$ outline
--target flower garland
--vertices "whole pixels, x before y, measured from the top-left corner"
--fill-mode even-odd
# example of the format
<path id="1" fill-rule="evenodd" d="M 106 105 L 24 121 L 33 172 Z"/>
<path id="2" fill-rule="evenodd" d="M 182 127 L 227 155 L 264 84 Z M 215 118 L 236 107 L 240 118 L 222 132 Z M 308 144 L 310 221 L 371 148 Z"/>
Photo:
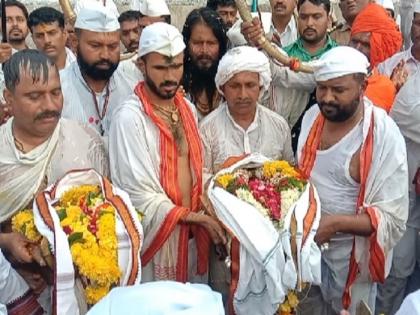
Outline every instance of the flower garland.
<path id="1" fill-rule="evenodd" d="M 282 230 L 284 219 L 292 205 L 299 199 L 307 183 L 302 176 L 299 170 L 292 166 L 287 161 L 279 160 L 266 162 L 261 167 L 253 169 L 240 169 L 219 175 L 215 180 L 216 185 L 231 193 L 241 200 L 251 205 L 266 218 L 269 219 L 277 230 Z M 299 302 L 297 294 L 295 290 L 289 290 L 283 303 L 279 306 L 278 315 L 290 315 L 294 314 Z"/>
<path id="2" fill-rule="evenodd" d="M 121 276 L 121 271 L 118 264 L 118 244 L 115 227 L 116 223 L 116 209 L 104 199 L 99 186 L 85 185 L 72 188 L 64 193 L 55 207 L 60 220 L 60 225 L 67 236 L 73 261 L 84 284 L 86 301 L 90 305 L 95 304 L 110 291 L 113 286 L 118 284 Z M 32 210 L 26 209 L 17 213 L 12 219 L 12 230 L 24 235 L 30 240 L 38 242 L 43 238 L 36 229 Z"/>

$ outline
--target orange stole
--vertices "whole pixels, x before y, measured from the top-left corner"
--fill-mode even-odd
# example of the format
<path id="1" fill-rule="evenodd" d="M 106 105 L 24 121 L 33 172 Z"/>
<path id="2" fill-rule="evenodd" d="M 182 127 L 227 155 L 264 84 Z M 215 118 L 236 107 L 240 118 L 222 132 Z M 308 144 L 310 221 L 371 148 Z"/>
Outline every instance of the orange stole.
<path id="1" fill-rule="evenodd" d="M 308 179 L 315 163 L 316 155 L 320 142 L 325 118 L 319 114 L 311 129 L 304 147 L 303 146 L 302 154 L 299 165 L 304 175 Z M 365 209 L 370 218 L 374 232 L 369 236 L 370 242 L 370 255 L 369 268 L 373 282 L 384 282 L 384 273 L 385 257 L 383 252 L 376 239 L 378 225 L 379 221 L 373 209 L 369 207 Z M 373 141 L 374 119 L 373 112 L 367 136 L 360 153 L 360 175 L 361 179 L 356 211 L 356 214 L 360 214 L 363 206 L 365 195 L 366 184 L 372 162 L 373 154 Z M 345 309 L 348 309 L 351 303 L 351 287 L 355 280 L 359 272 L 359 267 L 355 259 L 355 240 L 353 240 L 353 245 L 350 259 L 349 272 L 342 299 L 342 302 Z"/>
<path id="2" fill-rule="evenodd" d="M 365 94 L 373 104 L 379 107 L 384 109 L 388 113 L 389 113 L 393 105 L 397 92 L 395 86 L 391 80 L 386 76 L 379 74 L 376 68 L 372 71 L 372 75 L 368 79 L 368 85 L 366 89 Z"/>
<path id="3" fill-rule="evenodd" d="M 143 105 L 145 113 L 149 116 L 158 128 L 160 133 L 160 154 L 161 158 L 160 171 L 160 182 L 167 195 L 175 205 L 167 215 L 151 245 L 144 252 L 141 258 L 143 266 L 147 265 L 167 240 L 180 220 L 187 215 L 190 211 L 197 212 L 200 204 L 200 197 L 202 193 L 202 173 L 203 165 L 201 141 L 199 135 L 195 119 L 181 93 L 177 93 L 174 99 L 174 104 L 178 108 L 188 144 L 190 163 L 196 179 L 191 194 L 191 210 L 181 206 L 182 198 L 178 182 L 178 152 L 176 143 L 169 129 L 160 117 L 155 114 L 146 93 L 144 82 L 140 82 L 135 89 L 135 93 Z M 181 224 L 181 229 L 179 238 L 178 255 L 176 273 L 176 280 L 186 282 L 188 275 L 188 243 L 190 229 L 196 240 L 198 256 L 198 274 L 203 274 L 207 271 L 210 240 L 206 231 L 200 227 L 191 227 L 187 224 Z"/>

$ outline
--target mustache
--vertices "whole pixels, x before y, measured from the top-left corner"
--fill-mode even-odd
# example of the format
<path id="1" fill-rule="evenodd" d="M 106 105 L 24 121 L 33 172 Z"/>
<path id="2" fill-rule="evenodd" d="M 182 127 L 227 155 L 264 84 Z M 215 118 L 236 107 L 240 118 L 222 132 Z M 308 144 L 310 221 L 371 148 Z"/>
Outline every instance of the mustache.
<path id="1" fill-rule="evenodd" d="M 22 33 L 22 30 L 17 26 L 12 26 L 12 27 L 9 32 L 9 33 L 16 30 Z"/>
<path id="2" fill-rule="evenodd" d="M 109 60 L 107 59 L 103 59 L 101 60 L 92 64 L 94 65 L 92 66 L 96 67 L 96 66 L 105 64 L 109 66 L 110 67 L 114 64 Z"/>
<path id="3" fill-rule="evenodd" d="M 319 105 L 321 107 L 329 106 L 330 107 L 339 108 L 340 106 L 339 104 L 330 102 L 329 103 L 323 102 L 319 102 L 318 106 Z"/>
<path id="4" fill-rule="evenodd" d="M 286 9 L 286 6 L 284 4 L 278 3 L 280 4 L 276 4 L 274 7 L 274 9 L 283 8 L 281 9 Z"/>
<path id="5" fill-rule="evenodd" d="M 198 60 L 205 59 L 213 60 L 215 59 L 211 56 L 207 54 L 200 54 L 202 55 L 198 55 L 196 59 Z"/>
<path id="6" fill-rule="evenodd" d="M 304 28 L 306 29 L 302 32 L 310 31 L 308 30 L 316 32 L 316 29 L 308 27 L 309 28 Z"/>
<path id="7" fill-rule="evenodd" d="M 44 46 L 45 51 L 46 50 L 51 48 L 55 49 L 56 47 L 52 45 L 48 45 Z"/>
<path id="8" fill-rule="evenodd" d="M 36 115 L 34 119 L 34 122 L 38 120 L 41 120 L 47 118 L 60 118 L 61 114 L 62 113 L 58 111 L 46 110 Z"/>
<path id="9" fill-rule="evenodd" d="M 175 81 L 167 81 L 169 80 L 162 82 L 160 85 L 160 87 L 175 87 L 179 85 L 179 83 Z"/>

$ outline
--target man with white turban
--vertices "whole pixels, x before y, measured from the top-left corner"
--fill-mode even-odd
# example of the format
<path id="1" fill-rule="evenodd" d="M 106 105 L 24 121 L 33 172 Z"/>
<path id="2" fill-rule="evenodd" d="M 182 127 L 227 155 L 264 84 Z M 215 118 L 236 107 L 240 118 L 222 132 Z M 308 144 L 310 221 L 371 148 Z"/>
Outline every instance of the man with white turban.
<path id="1" fill-rule="evenodd" d="M 315 70 L 315 79 L 317 83 L 316 97 L 318 105 L 311 108 L 304 117 L 298 147 L 298 156 L 299 166 L 304 176 L 315 184 L 321 201 L 322 216 L 315 240 L 322 247 L 322 283 L 320 287 L 312 287 L 306 300 L 301 304 L 302 314 L 335 314 L 344 308 L 355 314 L 357 305 L 363 300 L 374 311 L 376 294 L 376 282 L 383 282 L 388 275 L 393 248 L 403 235 L 408 213 L 408 185 L 407 158 L 404 140 L 396 124 L 384 111 L 374 106 L 364 95 L 368 62 L 366 57 L 360 52 L 350 47 L 341 46 L 332 49 L 321 57 L 319 66 Z"/>
<path id="2" fill-rule="evenodd" d="M 104 298 L 89 311 L 87 315 L 117 315 L 121 314 L 128 315 L 138 315 L 142 314 L 155 315 L 224 315 L 222 299 L 220 294 L 211 290 L 207 285 L 201 284 L 182 283 L 169 281 L 159 281 L 157 282 L 147 283 L 134 286 L 115 288 Z"/>
<path id="3" fill-rule="evenodd" d="M 243 46 L 230 49 L 220 60 L 215 80 L 217 89 L 226 100 L 200 122 L 200 131 L 204 148 L 205 174 L 207 178 L 218 172 L 229 158 L 238 157 L 245 154 L 260 153 L 272 159 L 283 159 L 290 162 L 294 161 L 291 143 L 291 133 L 287 122 L 279 115 L 260 104 L 259 99 L 269 88 L 271 80 L 270 64 L 268 58 L 256 48 L 247 46 Z M 210 264 L 210 284 L 212 288 L 227 295 L 230 283 L 230 273 L 223 261 L 217 258 L 215 253 L 212 249 Z"/>
<path id="4" fill-rule="evenodd" d="M 75 24 L 75 30 L 78 38 L 77 61 L 60 73 L 64 98 L 63 117 L 84 123 L 96 130 L 102 135 L 106 135 L 111 120 L 113 108 L 118 107 L 127 96 L 131 93 L 136 82 L 130 82 L 118 67 L 120 58 L 120 26 L 116 15 L 106 7 L 96 2 L 89 2 L 78 14 Z"/>
<path id="5" fill-rule="evenodd" d="M 289 127 L 284 118 L 260 104 L 259 99 L 269 88 L 271 80 L 270 64 L 268 58 L 256 48 L 247 46 L 241 46 L 230 50 L 221 58 L 215 79 L 217 90 L 224 96 L 225 100 L 219 107 L 203 119 L 199 125 L 205 152 L 205 163 L 206 171 L 210 174 L 215 174 L 229 157 L 258 152 L 270 158 L 293 161 L 293 152 L 291 148 L 291 136 Z"/>
<path id="6" fill-rule="evenodd" d="M 135 207 L 145 213 L 143 224 L 145 232 L 142 259 L 143 268 L 142 281 L 166 280 L 189 281 L 206 281 L 207 267 L 210 238 L 216 243 L 225 243 L 226 239 L 221 226 L 211 217 L 199 212 L 201 210 L 200 199 L 203 192 L 203 158 L 201 142 L 198 130 L 196 113 L 192 104 L 185 99 L 179 89 L 183 71 L 183 62 L 185 45 L 181 34 L 175 27 L 165 23 L 158 22 L 146 27 L 141 34 L 138 56 L 140 67 L 143 73 L 145 80 L 137 85 L 132 95 L 119 107 L 115 110 L 110 130 L 109 143 L 110 161 L 112 170 L 111 175 L 113 183 L 127 191 Z"/>

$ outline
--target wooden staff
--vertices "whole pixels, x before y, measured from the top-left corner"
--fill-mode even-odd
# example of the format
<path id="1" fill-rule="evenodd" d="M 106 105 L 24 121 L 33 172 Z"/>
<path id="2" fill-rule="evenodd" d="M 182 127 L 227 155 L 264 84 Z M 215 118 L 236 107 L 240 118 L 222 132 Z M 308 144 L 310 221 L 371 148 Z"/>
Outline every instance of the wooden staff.
<path id="1" fill-rule="evenodd" d="M 1 18 L 2 36 L 2 43 L 7 43 L 7 32 L 6 27 L 7 27 L 6 23 L 7 21 L 5 5 L 5 0 L 1 0 Z"/>
<path id="2" fill-rule="evenodd" d="M 270 41 L 263 35 L 258 41 L 258 45 L 272 58 L 276 60 L 282 64 L 289 67 L 295 71 L 307 73 L 313 73 L 313 69 L 310 65 L 302 63 L 298 59 L 289 57 L 284 55 L 274 47 Z M 253 17 L 252 16 L 245 1 L 243 0 L 235 0 L 236 5 L 239 13 L 243 21 L 248 22 L 252 22 Z"/>

